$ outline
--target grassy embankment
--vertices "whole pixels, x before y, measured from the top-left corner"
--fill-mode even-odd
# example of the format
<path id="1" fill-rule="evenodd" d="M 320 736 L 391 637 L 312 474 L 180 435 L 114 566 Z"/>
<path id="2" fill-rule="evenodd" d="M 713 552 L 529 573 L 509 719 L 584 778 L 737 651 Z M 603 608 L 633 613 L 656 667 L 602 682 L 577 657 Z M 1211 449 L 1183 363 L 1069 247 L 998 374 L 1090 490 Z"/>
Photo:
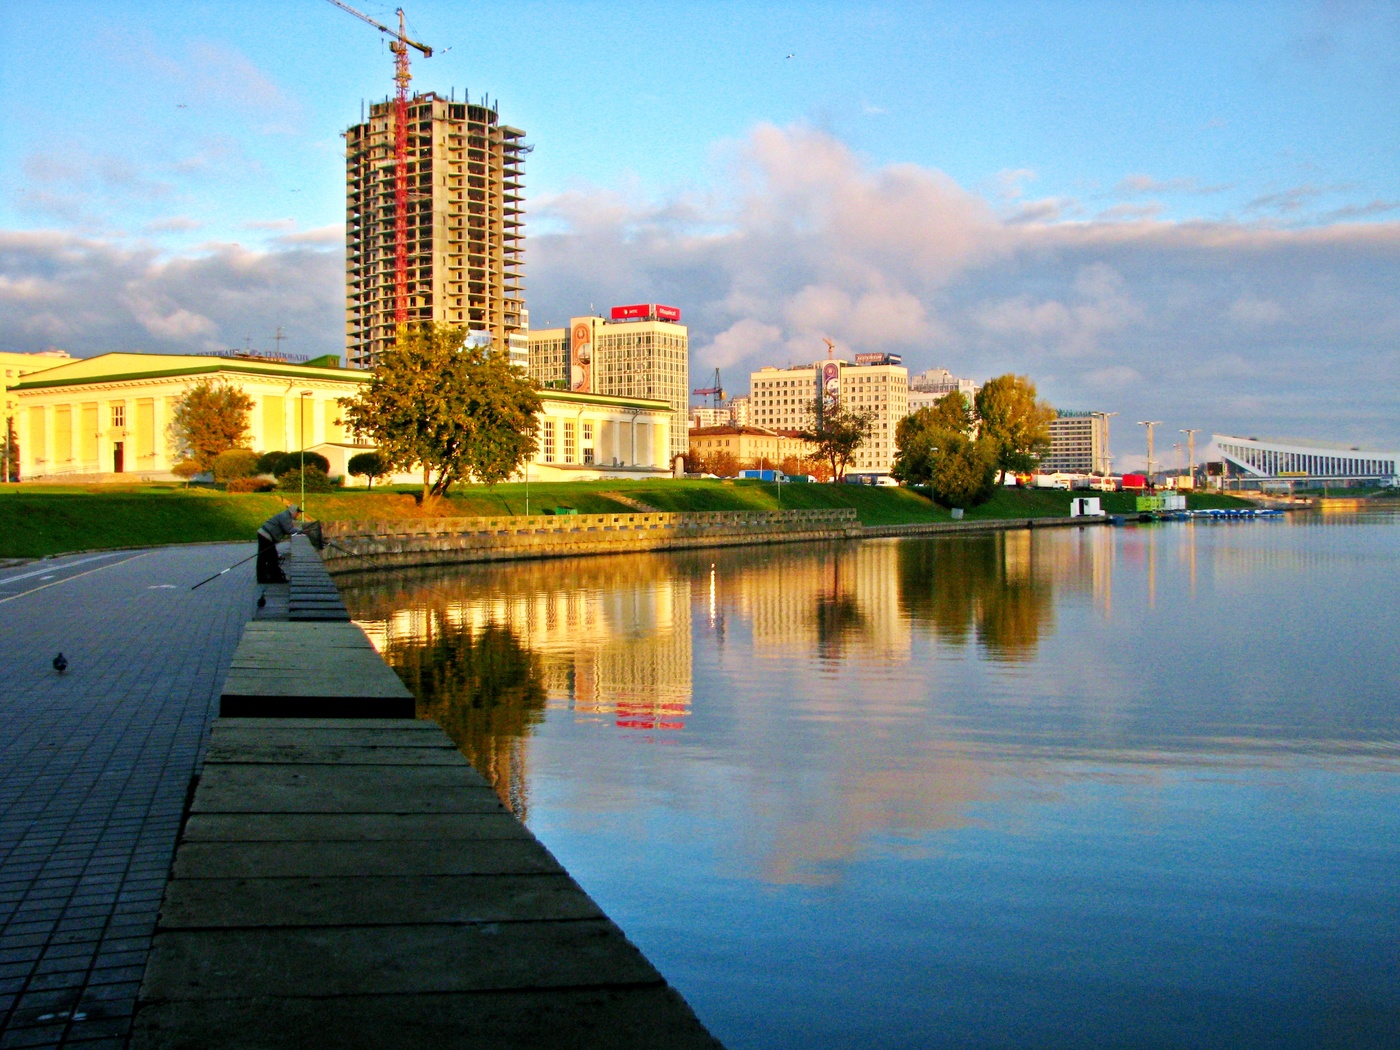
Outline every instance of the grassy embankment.
<path id="1" fill-rule="evenodd" d="M 282 494 L 233 494 L 172 486 L 0 486 L 0 557 L 32 557 L 91 549 L 251 539 L 258 525 L 284 505 Z M 770 510 L 781 509 L 853 507 L 865 526 L 952 520 L 950 512 L 909 489 L 833 485 L 772 485 L 758 481 L 662 480 L 536 483 L 529 486 L 530 511 L 537 514 L 562 505 L 584 513 L 635 512 L 645 507 L 663 511 Z M 508 515 L 525 513 L 525 485 L 504 484 L 493 487 L 465 486 L 454 490 L 449 498 L 422 509 L 410 491 L 356 490 L 308 497 L 309 512 L 314 519 L 337 520 Z M 968 510 L 966 520 L 1016 519 L 1067 515 L 1071 493 L 1062 491 L 1002 489 L 987 504 Z M 1109 513 L 1133 511 L 1132 495 L 1104 493 L 1101 504 Z M 1190 496 L 1191 507 L 1245 505 L 1233 497 L 1203 494 Z"/>

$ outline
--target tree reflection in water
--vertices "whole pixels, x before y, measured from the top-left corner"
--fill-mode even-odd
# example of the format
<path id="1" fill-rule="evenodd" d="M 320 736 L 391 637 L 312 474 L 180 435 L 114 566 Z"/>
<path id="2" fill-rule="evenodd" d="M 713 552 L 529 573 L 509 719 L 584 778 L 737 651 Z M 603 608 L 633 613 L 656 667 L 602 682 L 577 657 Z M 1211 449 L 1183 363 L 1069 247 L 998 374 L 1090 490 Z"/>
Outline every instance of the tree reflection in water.
<path id="1" fill-rule="evenodd" d="M 938 636 L 950 642 L 965 643 L 971 633 L 990 659 L 1008 662 L 1031 660 L 1042 636 L 1053 631 L 1053 587 L 1049 577 L 1038 572 L 1032 556 L 1030 532 L 1011 532 L 982 537 L 962 537 L 903 544 L 899 547 L 899 595 L 901 606 L 913 622 L 929 624 Z"/>
<path id="2" fill-rule="evenodd" d="M 538 655 L 525 648 L 510 627 L 488 623 L 474 630 L 468 625 L 453 625 L 436 616 L 431 630 L 426 637 L 390 643 L 383 655 L 418 699 L 417 716 L 437 721 L 476 769 L 488 780 L 510 810 L 523 821 L 528 815 L 528 786 L 526 780 L 524 737 L 543 720 L 546 697 Z"/>

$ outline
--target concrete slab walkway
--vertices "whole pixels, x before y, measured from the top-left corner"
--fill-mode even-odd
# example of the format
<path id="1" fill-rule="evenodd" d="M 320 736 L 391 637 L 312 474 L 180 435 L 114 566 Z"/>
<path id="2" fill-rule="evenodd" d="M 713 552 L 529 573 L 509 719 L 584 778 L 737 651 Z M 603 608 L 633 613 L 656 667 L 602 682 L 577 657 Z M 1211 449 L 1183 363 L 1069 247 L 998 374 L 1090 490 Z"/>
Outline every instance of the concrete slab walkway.
<path id="1" fill-rule="evenodd" d="M 0 572 L 0 1046 L 124 1047 L 186 799 L 217 704 L 223 675 L 257 597 L 251 562 L 192 592 L 191 585 L 254 552 L 251 543 L 88 554 L 36 562 Z M 70 663 L 61 676 L 50 663 L 60 650 Z"/>

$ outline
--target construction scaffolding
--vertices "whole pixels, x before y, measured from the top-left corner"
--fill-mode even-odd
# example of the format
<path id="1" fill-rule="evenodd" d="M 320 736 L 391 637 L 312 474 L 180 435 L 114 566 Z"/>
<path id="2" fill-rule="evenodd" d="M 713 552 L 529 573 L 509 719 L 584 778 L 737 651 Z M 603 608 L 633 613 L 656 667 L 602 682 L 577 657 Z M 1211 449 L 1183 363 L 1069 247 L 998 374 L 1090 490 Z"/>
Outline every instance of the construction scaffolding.
<path id="1" fill-rule="evenodd" d="M 530 149 L 521 130 L 501 124 L 494 106 L 424 93 L 409 100 L 404 175 L 407 181 L 405 318 L 409 324 L 433 321 L 459 325 L 489 338 L 494 346 L 523 354 L 528 320 L 523 301 L 523 164 Z M 346 263 L 346 357 L 349 367 L 371 368 L 396 336 L 396 105 L 392 98 L 371 106 L 368 120 L 346 131 L 347 196 Z"/>

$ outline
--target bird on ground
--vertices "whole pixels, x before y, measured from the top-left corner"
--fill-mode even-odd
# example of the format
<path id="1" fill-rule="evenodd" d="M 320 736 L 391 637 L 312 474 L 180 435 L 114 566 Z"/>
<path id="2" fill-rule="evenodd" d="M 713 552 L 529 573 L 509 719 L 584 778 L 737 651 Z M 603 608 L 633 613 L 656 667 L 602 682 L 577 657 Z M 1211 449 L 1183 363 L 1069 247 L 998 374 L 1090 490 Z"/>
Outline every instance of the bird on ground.
<path id="1" fill-rule="evenodd" d="M 266 607 L 266 592 L 264 591 L 259 597 L 256 604 L 259 609 Z"/>
<path id="2" fill-rule="evenodd" d="M 62 674 L 68 666 L 68 661 L 61 651 L 55 657 L 52 662 L 53 667 L 58 673 Z"/>

